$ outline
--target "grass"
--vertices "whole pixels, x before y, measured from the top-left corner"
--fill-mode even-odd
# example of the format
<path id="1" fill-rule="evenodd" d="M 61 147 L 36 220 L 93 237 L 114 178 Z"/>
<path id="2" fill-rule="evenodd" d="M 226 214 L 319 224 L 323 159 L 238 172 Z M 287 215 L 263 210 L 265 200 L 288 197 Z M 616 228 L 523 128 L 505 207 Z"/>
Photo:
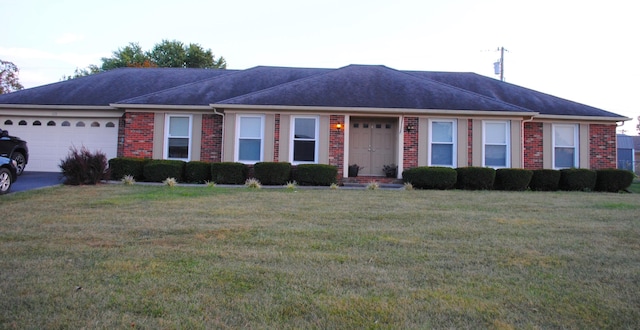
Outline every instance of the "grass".
<path id="1" fill-rule="evenodd" d="M 635 194 L 436 191 L 243 189 L 133 185 L 103 185 L 99 186 L 60 187 L 4 196 L 0 201 L 7 214 L 0 222 L 0 328 L 383 328 L 531 328 L 632 328 L 640 324 L 640 199 Z"/>

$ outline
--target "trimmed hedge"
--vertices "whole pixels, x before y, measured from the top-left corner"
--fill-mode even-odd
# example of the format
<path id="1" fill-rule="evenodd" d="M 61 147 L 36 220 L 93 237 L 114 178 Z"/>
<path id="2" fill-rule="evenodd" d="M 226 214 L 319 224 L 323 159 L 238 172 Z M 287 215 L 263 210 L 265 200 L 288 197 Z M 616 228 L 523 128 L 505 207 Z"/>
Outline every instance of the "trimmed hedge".
<path id="1" fill-rule="evenodd" d="M 496 170 L 492 168 L 482 167 L 465 167 L 461 168 L 457 168 L 457 181 L 456 186 L 458 189 L 471 190 L 491 190 L 494 185 L 496 173 Z"/>
<path id="2" fill-rule="evenodd" d="M 253 166 L 254 173 L 254 177 L 258 180 L 264 185 L 284 185 L 290 180 L 291 174 L 291 164 L 287 162 L 258 162 Z"/>
<path id="3" fill-rule="evenodd" d="M 183 177 L 185 162 L 180 160 L 151 160 L 145 164 L 143 168 L 143 172 L 144 180 L 150 182 L 161 182 L 168 178 L 175 178 L 179 182 L 183 182 Z"/>
<path id="4" fill-rule="evenodd" d="M 212 181 L 218 184 L 244 184 L 248 177 L 249 168 L 245 164 L 236 162 L 222 162 L 218 163 L 211 163 L 211 177 Z"/>
<path id="5" fill-rule="evenodd" d="M 596 181 L 595 190 L 603 192 L 617 192 L 625 190 L 631 185 L 635 176 L 633 172 L 627 170 L 615 169 L 604 169 L 596 171 L 597 177 Z"/>
<path id="6" fill-rule="evenodd" d="M 531 190 L 536 191 L 555 191 L 559 190 L 559 184 L 561 175 L 560 171 L 556 170 L 548 169 L 539 169 L 537 170 L 533 170 L 533 174 L 529 186 Z"/>
<path id="7" fill-rule="evenodd" d="M 337 182 L 337 178 L 338 170 L 336 166 L 321 164 L 302 164 L 295 167 L 293 171 L 293 178 L 299 185 L 322 186 L 329 186 L 333 183 Z"/>
<path id="8" fill-rule="evenodd" d="M 593 191 L 595 187 L 596 183 L 597 175 L 595 171 L 586 169 L 571 168 L 573 169 L 564 169 L 560 170 L 561 175 L 560 179 L 559 188 L 565 191 Z"/>
<path id="9" fill-rule="evenodd" d="M 204 183 L 211 180 L 211 163 L 202 161 L 191 161 L 186 163 L 184 173 L 185 181 L 191 183 Z"/>
<path id="10" fill-rule="evenodd" d="M 110 172 L 110 176 L 112 180 L 121 180 L 124 176 L 129 175 L 133 176 L 135 180 L 140 181 L 144 180 L 143 173 L 143 169 L 146 164 L 151 160 L 149 159 L 138 158 L 122 157 L 116 157 L 118 158 L 113 158 L 108 161 Z"/>
<path id="11" fill-rule="evenodd" d="M 403 171 L 402 175 L 404 183 L 411 183 L 414 188 L 419 189 L 437 189 L 442 190 L 454 188 L 457 181 L 457 173 L 455 169 L 446 167 L 431 167 L 426 166 L 422 167 L 417 167 Z"/>
<path id="12" fill-rule="evenodd" d="M 522 191 L 526 190 L 529 186 L 533 173 L 533 171 L 524 169 L 508 168 L 502 168 L 496 170 L 495 180 L 494 184 L 494 188 L 498 190 L 517 191 Z"/>

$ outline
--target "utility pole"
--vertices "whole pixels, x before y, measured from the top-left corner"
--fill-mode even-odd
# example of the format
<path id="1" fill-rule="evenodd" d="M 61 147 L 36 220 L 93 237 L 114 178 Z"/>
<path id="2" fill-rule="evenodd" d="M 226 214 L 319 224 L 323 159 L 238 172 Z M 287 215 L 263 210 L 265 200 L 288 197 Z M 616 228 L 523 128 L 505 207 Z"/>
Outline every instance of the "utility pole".
<path id="1" fill-rule="evenodd" d="M 504 47 L 498 47 L 500 48 L 496 49 L 500 51 L 500 59 L 496 62 L 494 64 L 494 71 L 496 75 L 500 74 L 500 80 L 504 82 L 504 54 L 505 50 Z"/>

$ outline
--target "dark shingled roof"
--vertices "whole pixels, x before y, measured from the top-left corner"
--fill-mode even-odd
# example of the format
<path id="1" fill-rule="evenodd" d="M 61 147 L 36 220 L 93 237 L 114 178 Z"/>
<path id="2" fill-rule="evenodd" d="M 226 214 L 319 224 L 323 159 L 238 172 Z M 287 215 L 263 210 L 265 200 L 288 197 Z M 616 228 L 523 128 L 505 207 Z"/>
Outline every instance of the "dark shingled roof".
<path id="1" fill-rule="evenodd" d="M 280 105 L 295 106 L 344 107 L 389 108 L 470 110 L 483 111 L 506 111 L 527 112 L 531 110 L 519 107 L 431 80 L 418 77 L 382 66 L 375 66 L 351 65 L 346 67 L 253 93 L 222 101 L 217 104 Z"/>
<path id="2" fill-rule="evenodd" d="M 349 107 L 399 109 L 423 109 L 520 112 L 533 112 L 548 115 L 559 115 L 614 118 L 626 118 L 610 112 L 472 73 L 409 71 L 399 71 L 383 66 L 361 65 L 351 65 L 337 69 L 291 68 L 261 66 L 245 70 L 189 69 L 165 68 L 122 68 L 84 77 L 0 95 L 0 104 L 47 105 L 107 106 L 111 104 L 132 105 L 190 105 L 207 106 L 211 104 L 280 106 Z"/>
<path id="3" fill-rule="evenodd" d="M 259 66 L 254 68 L 235 72 L 231 74 L 217 77 L 198 82 L 180 86 L 166 90 L 118 102 L 120 104 L 151 104 L 174 105 L 207 105 L 223 100 L 258 91 L 307 77 L 331 71 L 333 69 L 317 69 L 270 67 Z"/>
<path id="4" fill-rule="evenodd" d="M 491 98 L 536 111 L 541 114 L 556 115 L 585 116 L 620 117 L 624 117 L 613 113 L 536 91 L 487 77 L 472 73 L 430 72 L 411 71 L 410 74 L 429 79 L 487 96 Z"/>
<path id="5" fill-rule="evenodd" d="M 66 105 L 106 106 L 117 101 L 142 95 L 218 76 L 230 74 L 234 70 L 202 69 L 158 68 L 120 68 L 88 76 L 23 90 L 11 93 L 0 95 L 0 104 Z"/>

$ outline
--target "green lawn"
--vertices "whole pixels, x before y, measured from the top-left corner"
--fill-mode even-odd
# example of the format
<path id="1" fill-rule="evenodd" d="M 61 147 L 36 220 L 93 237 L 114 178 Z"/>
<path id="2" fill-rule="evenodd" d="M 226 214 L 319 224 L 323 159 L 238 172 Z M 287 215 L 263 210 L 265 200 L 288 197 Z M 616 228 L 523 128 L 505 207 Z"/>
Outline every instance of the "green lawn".
<path id="1" fill-rule="evenodd" d="M 0 221 L 0 328 L 38 329 L 65 328 L 147 328 L 151 329 L 200 328 L 496 328 L 500 329 L 575 328 L 636 328 L 640 323 L 640 195 L 603 193 L 462 191 L 341 190 L 271 189 L 103 185 L 92 187 L 60 187 L 2 196 L 0 202 L 6 214 Z"/>

